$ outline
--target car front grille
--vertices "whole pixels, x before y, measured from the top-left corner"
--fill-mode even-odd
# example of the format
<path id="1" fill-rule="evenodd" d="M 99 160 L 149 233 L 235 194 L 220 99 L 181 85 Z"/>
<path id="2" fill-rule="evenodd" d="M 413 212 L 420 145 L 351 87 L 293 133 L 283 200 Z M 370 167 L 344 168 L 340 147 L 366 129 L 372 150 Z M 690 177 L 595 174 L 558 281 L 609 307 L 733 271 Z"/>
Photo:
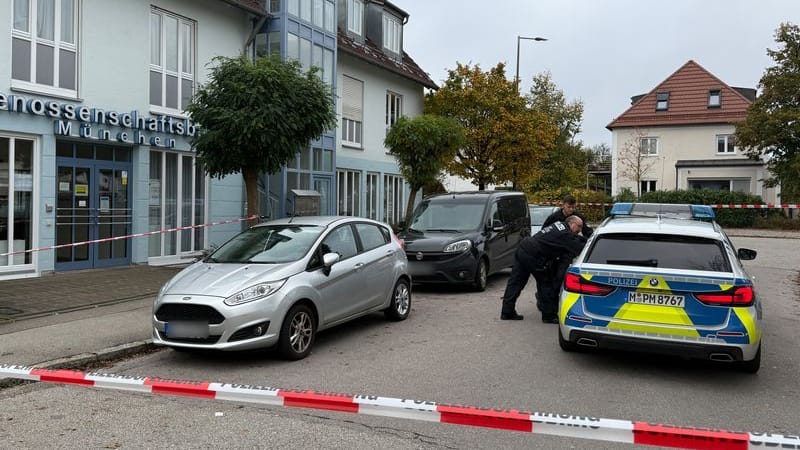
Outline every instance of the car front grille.
<path id="1" fill-rule="evenodd" d="M 165 341 L 170 342 L 180 343 L 195 344 L 199 344 L 212 345 L 217 343 L 221 337 L 221 335 L 211 335 L 206 338 L 175 338 L 167 337 L 162 331 L 158 331 L 159 336 Z"/>
<path id="2" fill-rule="evenodd" d="M 446 253 L 422 252 L 423 254 L 421 261 L 437 261 L 449 259 L 459 254 Z M 417 252 L 408 251 L 410 252 L 406 252 L 407 258 L 410 262 L 417 261 Z"/>
<path id="3" fill-rule="evenodd" d="M 181 304 L 162 304 L 155 313 L 156 318 L 160 321 L 164 322 L 175 321 L 201 321 L 210 324 L 218 324 L 224 321 L 225 317 L 215 309 L 209 306 L 203 305 Z"/>

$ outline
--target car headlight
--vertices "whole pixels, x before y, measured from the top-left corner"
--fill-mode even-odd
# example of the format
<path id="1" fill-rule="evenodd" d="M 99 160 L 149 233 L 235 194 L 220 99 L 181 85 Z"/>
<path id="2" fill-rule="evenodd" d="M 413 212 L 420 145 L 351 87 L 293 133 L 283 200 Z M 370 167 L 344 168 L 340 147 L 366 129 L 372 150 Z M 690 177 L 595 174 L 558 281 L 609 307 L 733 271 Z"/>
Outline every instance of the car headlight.
<path id="1" fill-rule="evenodd" d="M 472 242 L 469 240 L 462 240 L 447 245 L 444 249 L 444 252 L 447 253 L 464 252 L 468 250 L 472 247 Z"/>
<path id="2" fill-rule="evenodd" d="M 266 297 L 276 292 L 284 285 L 286 280 L 279 280 L 281 281 L 261 283 L 247 288 L 232 295 L 224 300 L 224 303 L 229 306 L 233 306 L 258 300 Z"/>

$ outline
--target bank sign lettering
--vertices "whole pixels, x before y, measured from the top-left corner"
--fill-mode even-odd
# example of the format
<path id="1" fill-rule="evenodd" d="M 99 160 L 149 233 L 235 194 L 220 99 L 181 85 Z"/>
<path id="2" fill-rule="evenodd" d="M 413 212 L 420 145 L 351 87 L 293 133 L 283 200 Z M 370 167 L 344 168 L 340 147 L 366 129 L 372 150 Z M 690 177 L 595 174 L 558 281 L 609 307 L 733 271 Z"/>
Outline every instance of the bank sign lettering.
<path id="1" fill-rule="evenodd" d="M 151 133 L 167 134 L 188 137 L 196 136 L 196 128 L 193 122 L 188 119 L 180 119 L 164 115 L 156 116 L 140 115 L 138 111 L 134 111 L 123 113 L 35 98 L 27 99 L 25 97 L 0 93 L 0 110 L 37 115 L 54 119 L 54 135 L 109 141 L 114 140 L 122 143 L 170 148 L 175 148 L 176 140 L 171 137 L 164 138 L 151 135 Z M 113 132 L 105 126 L 131 129 L 131 132 L 125 131 Z M 80 122 L 77 126 L 73 127 L 73 122 Z"/>

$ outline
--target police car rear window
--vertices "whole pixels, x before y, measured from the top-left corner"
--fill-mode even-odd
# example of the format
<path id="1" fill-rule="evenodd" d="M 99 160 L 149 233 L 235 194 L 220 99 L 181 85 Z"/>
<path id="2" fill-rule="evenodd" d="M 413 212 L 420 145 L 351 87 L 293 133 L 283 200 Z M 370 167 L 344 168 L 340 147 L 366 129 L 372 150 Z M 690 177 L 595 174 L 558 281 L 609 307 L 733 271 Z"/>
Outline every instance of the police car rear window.
<path id="1" fill-rule="evenodd" d="M 590 249 L 585 261 L 586 263 L 645 267 L 726 272 L 731 272 L 731 267 L 721 242 L 712 239 L 677 235 L 619 233 L 599 235 Z"/>

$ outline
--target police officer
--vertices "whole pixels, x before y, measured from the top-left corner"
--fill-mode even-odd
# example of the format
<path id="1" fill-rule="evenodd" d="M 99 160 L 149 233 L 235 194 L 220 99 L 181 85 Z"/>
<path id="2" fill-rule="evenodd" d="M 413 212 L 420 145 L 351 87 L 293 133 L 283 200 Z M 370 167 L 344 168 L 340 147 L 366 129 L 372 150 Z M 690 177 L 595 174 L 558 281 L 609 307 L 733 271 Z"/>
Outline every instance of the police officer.
<path id="1" fill-rule="evenodd" d="M 515 253 L 515 258 L 511 274 L 504 293 L 502 303 L 501 320 L 522 320 L 523 316 L 517 313 L 515 307 L 517 299 L 527 283 L 531 274 L 536 278 L 539 299 L 537 303 L 542 313 L 542 321 L 546 323 L 558 323 L 556 312 L 557 306 L 558 284 L 554 281 L 552 266 L 560 256 L 568 257 L 570 260 L 579 254 L 586 242 L 585 238 L 578 236 L 583 226 L 583 221 L 579 216 L 571 215 L 562 222 L 557 222 L 547 227 L 543 228 L 533 236 L 525 238 L 519 245 Z"/>
<path id="2" fill-rule="evenodd" d="M 574 215 L 580 217 L 583 222 L 581 232 L 585 238 L 589 238 L 593 232 L 593 230 L 586 222 L 585 218 L 576 208 L 576 199 L 570 194 L 564 196 L 561 208 L 553 213 L 546 219 L 542 225 L 542 229 L 556 222 L 563 222 L 568 217 Z"/>

